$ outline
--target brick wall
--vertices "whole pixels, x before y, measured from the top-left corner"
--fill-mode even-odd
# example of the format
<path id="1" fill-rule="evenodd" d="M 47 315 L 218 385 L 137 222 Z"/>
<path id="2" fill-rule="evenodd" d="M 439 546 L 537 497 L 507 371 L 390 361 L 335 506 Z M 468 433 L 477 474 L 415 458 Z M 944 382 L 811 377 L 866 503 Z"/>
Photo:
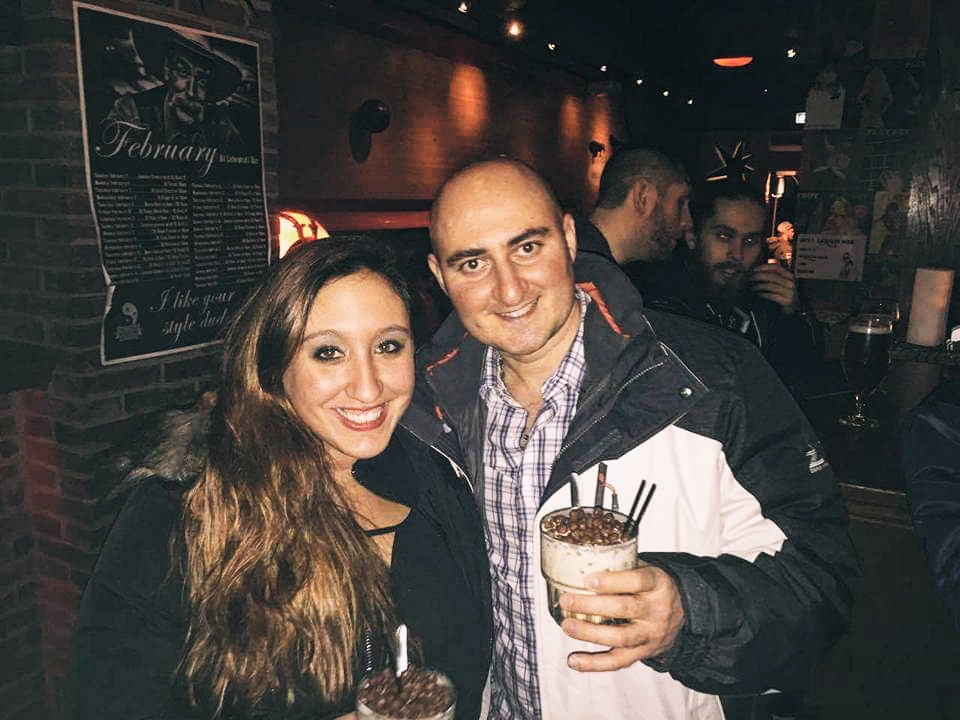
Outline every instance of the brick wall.
<path id="1" fill-rule="evenodd" d="M 100 323 L 105 301 L 105 289 L 85 180 L 72 4 L 66 0 L 21 0 L 17 28 L 0 35 L 0 114 L 0 344 L 10 341 L 54 357 L 54 371 L 30 389 L 0 394 L 0 658 L 0 717 L 41 719 L 59 717 L 69 641 L 78 602 L 99 546 L 118 508 L 102 500 L 114 479 L 93 472 L 98 462 L 143 417 L 155 410 L 190 402 L 211 385 L 216 363 L 215 350 L 197 351 L 105 368 L 99 362 Z M 267 0 L 254 0 L 256 14 L 248 23 L 241 0 L 159 0 L 155 2 L 108 2 L 103 7 L 256 41 L 260 43 L 265 169 L 271 210 L 277 187 L 277 121 L 273 60 L 273 18 Z"/>

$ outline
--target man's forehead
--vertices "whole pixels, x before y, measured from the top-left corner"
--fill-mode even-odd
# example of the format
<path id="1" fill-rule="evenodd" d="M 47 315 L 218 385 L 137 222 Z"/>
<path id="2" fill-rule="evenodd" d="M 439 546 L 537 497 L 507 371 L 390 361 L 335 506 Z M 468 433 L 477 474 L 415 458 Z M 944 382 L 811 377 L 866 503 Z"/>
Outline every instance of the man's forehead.
<path id="1" fill-rule="evenodd" d="M 434 217 L 434 226 L 437 238 L 442 243 L 452 235 L 477 237 L 476 231 L 481 228 L 498 229 L 498 234 L 508 239 L 524 232 L 531 227 L 558 224 L 558 215 L 548 197 L 536 183 L 509 168 L 504 173 L 495 167 L 471 173 L 467 176 L 456 178 L 446 187 L 438 199 Z"/>

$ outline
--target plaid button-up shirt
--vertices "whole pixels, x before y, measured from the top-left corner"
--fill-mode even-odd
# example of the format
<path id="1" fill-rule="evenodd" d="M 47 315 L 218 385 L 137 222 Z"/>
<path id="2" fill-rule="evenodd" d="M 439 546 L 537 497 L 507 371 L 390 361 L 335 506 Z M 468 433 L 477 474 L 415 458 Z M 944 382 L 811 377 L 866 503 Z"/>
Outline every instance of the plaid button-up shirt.
<path id="1" fill-rule="evenodd" d="M 525 433 L 527 413 L 510 395 L 502 381 L 500 353 L 492 347 L 487 349 L 480 392 L 487 409 L 483 454 L 483 475 L 477 489 L 484 518 L 491 564 L 495 631 L 493 667 L 491 673 L 491 720 L 536 720 L 540 715 L 533 609 L 534 575 L 540 568 L 530 568 L 537 539 L 535 519 L 554 462 L 575 412 L 581 384 L 586 370 L 583 341 L 583 318 L 590 300 L 586 294 L 576 289 L 581 309 L 580 327 L 575 340 L 556 371 L 541 387 L 543 403 L 529 434 Z"/>

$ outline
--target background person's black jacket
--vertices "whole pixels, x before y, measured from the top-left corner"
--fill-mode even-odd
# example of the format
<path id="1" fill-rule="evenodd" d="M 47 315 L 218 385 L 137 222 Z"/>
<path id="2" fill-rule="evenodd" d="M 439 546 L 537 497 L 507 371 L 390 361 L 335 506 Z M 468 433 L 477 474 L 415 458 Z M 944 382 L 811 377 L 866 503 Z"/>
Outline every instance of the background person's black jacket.
<path id="1" fill-rule="evenodd" d="M 907 496 L 915 530 L 923 541 L 936 584 L 943 600 L 952 614 L 956 627 L 960 632 L 960 377 L 940 386 L 923 400 L 905 419 L 903 430 L 902 463 L 907 489 Z"/>

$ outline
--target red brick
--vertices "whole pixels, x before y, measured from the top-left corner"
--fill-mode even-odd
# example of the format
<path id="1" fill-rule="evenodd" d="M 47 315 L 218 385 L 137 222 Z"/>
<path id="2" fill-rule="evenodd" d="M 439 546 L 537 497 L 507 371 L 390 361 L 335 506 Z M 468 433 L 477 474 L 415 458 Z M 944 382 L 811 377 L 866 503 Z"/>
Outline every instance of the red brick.
<path id="1" fill-rule="evenodd" d="M 61 522 L 58 518 L 49 516 L 42 513 L 33 512 L 32 517 L 34 532 L 38 535 L 54 538 L 60 538 L 62 530 Z"/>
<path id="2" fill-rule="evenodd" d="M 48 581 L 52 579 L 59 580 L 68 581 L 70 569 L 66 564 L 60 561 L 44 555 L 37 555 L 36 561 L 40 576 L 43 581 L 41 585 L 41 594 Z"/>
<path id="3" fill-rule="evenodd" d="M 45 392 L 37 389 L 30 389 L 17 392 L 17 402 L 22 412 L 43 415 L 49 414 L 50 408 Z"/>
<path id="4" fill-rule="evenodd" d="M 34 462 L 26 462 L 24 469 L 24 473 L 26 480 L 30 487 L 43 488 L 49 490 L 55 490 L 58 486 L 60 482 L 60 476 L 56 469 L 49 466 Z"/>

